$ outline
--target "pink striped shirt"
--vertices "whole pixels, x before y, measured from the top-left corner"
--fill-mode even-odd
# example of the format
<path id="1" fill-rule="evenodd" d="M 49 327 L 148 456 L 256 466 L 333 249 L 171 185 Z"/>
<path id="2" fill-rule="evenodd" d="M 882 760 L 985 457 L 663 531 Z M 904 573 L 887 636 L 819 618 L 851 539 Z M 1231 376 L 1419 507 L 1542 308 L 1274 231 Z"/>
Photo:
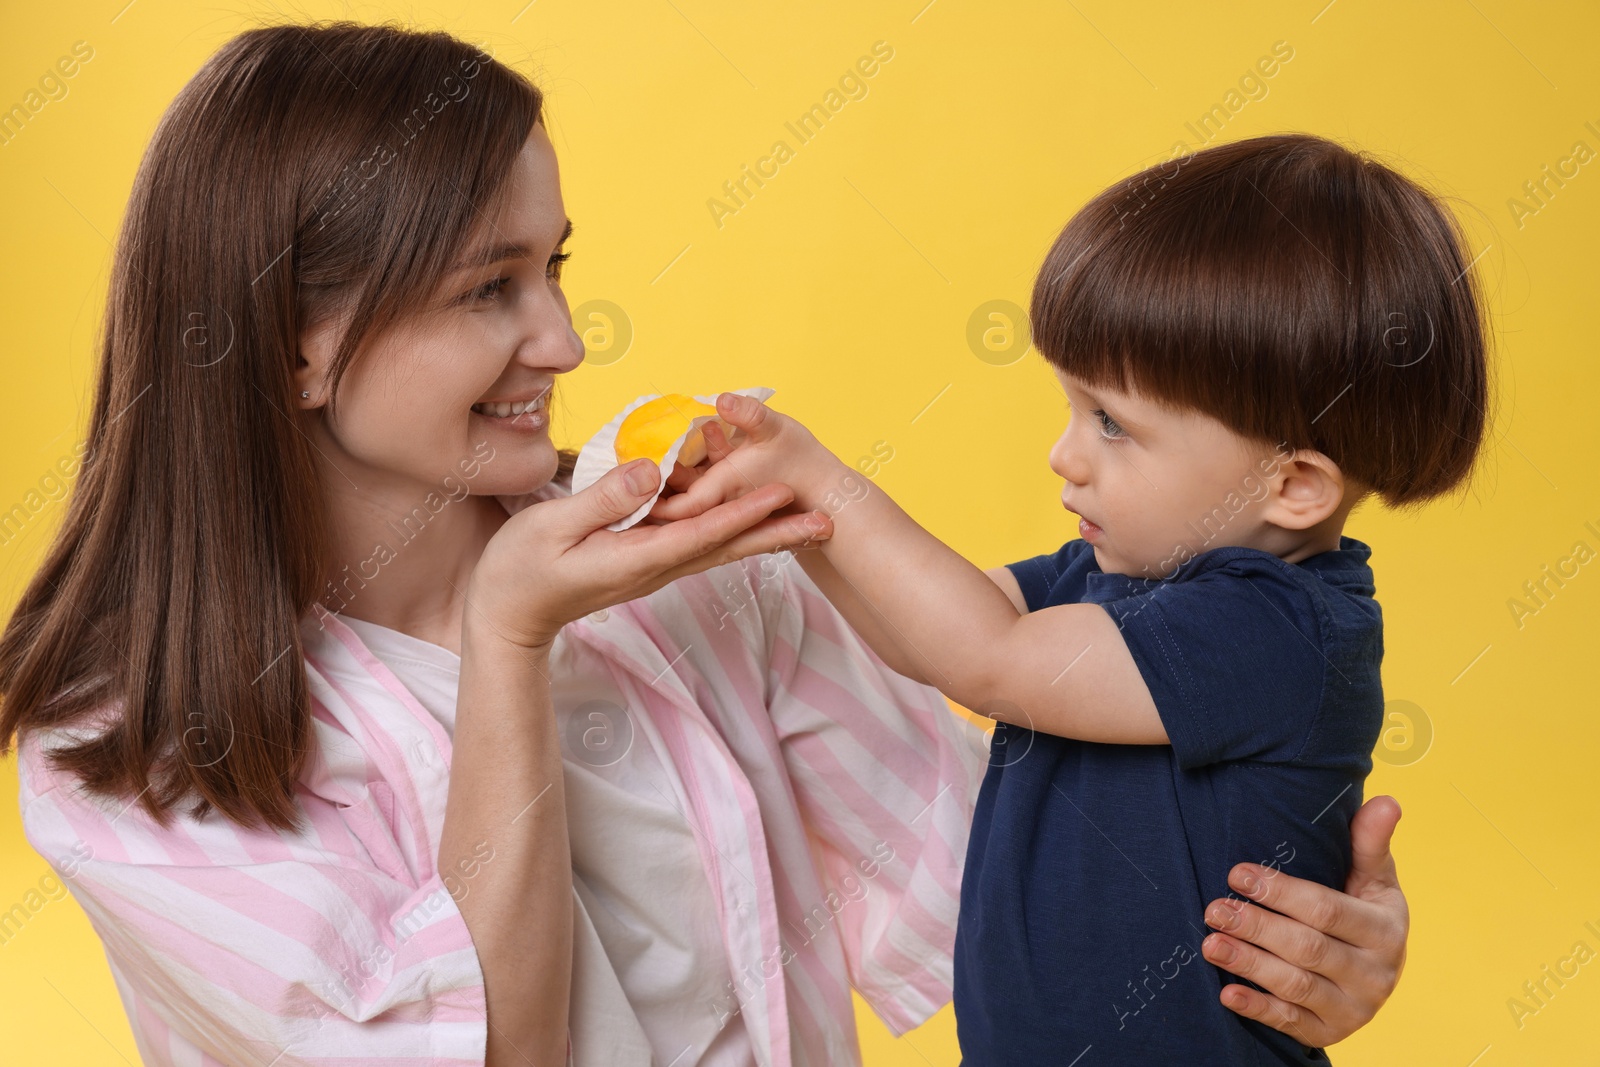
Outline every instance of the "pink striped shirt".
<path id="1" fill-rule="evenodd" d="M 915 1026 L 948 1001 L 960 870 L 985 755 L 981 735 L 951 712 L 938 693 L 894 674 L 863 644 L 788 555 L 747 558 L 566 627 L 552 657 L 558 675 L 603 667 L 661 741 L 684 798 L 722 930 L 733 984 L 720 1010 L 741 1015 L 762 1065 L 859 1064 L 850 992 L 853 986 L 897 1034 Z M 138 805 L 88 795 L 44 761 L 50 734 L 29 734 L 18 743 L 24 825 L 29 841 L 64 878 L 101 937 L 145 1062 L 159 1065 L 482 1064 L 486 1030 L 483 978 L 467 927 L 435 869 L 451 756 L 449 735 L 337 616 L 319 612 L 301 625 L 317 743 L 297 791 L 304 824 L 298 833 L 242 829 L 216 816 L 157 825 Z M 603 958 L 574 961 L 571 1058 L 576 1065 L 644 1062 L 605 1001 L 618 987 Z"/>

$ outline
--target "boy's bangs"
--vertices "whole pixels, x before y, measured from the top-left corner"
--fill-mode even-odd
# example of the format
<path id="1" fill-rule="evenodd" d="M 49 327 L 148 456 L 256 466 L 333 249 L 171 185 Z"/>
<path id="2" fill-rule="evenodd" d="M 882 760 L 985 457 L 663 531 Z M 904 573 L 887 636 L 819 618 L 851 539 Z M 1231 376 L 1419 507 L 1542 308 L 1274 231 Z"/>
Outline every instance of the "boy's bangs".
<path id="1" fill-rule="evenodd" d="M 1236 433 L 1267 443 L 1321 451 L 1350 477 L 1396 504 L 1418 503 L 1461 483 L 1475 460 L 1487 418 L 1487 339 L 1479 290 L 1459 224 L 1439 200 L 1385 165 L 1326 140 L 1306 135 L 1278 135 L 1220 145 L 1148 169 L 1096 196 L 1069 221 L 1044 260 L 1033 292 L 1030 317 L 1035 347 L 1054 366 L 1091 386 L 1106 386 L 1212 416 Z"/>
<path id="2" fill-rule="evenodd" d="M 1293 312 L 1307 312 L 1311 293 L 1324 283 L 1304 268 L 1276 261 L 1284 237 L 1259 212 L 1219 212 L 1181 192 L 1171 193 L 1172 202 L 1161 225 L 1136 225 L 1127 217 L 1126 190 L 1118 187 L 1096 199 L 1073 220 L 1050 255 L 1035 290 L 1031 317 L 1036 346 L 1053 365 L 1085 382 L 1140 394 L 1176 407 L 1206 411 L 1239 433 L 1267 439 L 1284 433 L 1284 408 L 1293 406 L 1297 395 L 1287 376 L 1273 373 L 1284 350 L 1312 338 L 1296 338 Z M 1144 205 L 1140 213 L 1158 210 L 1154 203 Z M 1277 408 L 1275 417 L 1267 417 L 1264 408 Z"/>

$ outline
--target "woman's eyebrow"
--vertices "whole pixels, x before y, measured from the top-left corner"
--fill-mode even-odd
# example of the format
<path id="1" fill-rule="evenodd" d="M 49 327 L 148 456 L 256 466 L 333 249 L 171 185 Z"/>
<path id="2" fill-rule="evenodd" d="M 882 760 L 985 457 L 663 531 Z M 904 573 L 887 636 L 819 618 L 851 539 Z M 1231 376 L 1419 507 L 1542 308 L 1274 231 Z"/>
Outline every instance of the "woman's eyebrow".
<path id="1" fill-rule="evenodd" d="M 452 273 L 474 268 L 480 268 L 490 264 L 516 258 L 529 258 L 532 248 L 523 244 L 508 244 L 479 255 L 469 256 L 452 268 Z M 565 221 L 564 228 L 554 247 L 559 248 L 571 237 L 574 227 L 570 218 Z"/>

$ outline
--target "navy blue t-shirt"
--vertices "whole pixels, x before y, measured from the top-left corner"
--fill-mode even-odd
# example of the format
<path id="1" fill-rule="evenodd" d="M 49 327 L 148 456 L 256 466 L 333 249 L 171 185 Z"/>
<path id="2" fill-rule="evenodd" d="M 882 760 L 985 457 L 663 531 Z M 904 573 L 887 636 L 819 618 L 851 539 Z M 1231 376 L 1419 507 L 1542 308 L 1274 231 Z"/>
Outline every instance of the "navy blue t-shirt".
<path id="1" fill-rule="evenodd" d="M 1224 1009 L 1217 996 L 1231 977 L 1200 956 L 1206 904 L 1230 893 L 1225 875 L 1236 862 L 1251 861 L 1341 889 L 1350 863 L 1349 827 L 1381 726 L 1381 621 L 1365 544 L 1343 537 L 1339 548 L 1292 565 L 1259 550 L 1229 547 L 1205 552 L 1160 581 L 1103 573 L 1085 541 L 1071 541 L 1056 553 L 1010 564 L 1030 611 L 1065 603 L 1100 603 L 1116 621 L 1160 713 L 1170 745 L 1093 744 L 997 723 L 976 809 L 961 890 L 953 993 L 965 1067 L 1055 1064 L 1076 1066 L 1326 1064 L 1326 1054 Z"/>

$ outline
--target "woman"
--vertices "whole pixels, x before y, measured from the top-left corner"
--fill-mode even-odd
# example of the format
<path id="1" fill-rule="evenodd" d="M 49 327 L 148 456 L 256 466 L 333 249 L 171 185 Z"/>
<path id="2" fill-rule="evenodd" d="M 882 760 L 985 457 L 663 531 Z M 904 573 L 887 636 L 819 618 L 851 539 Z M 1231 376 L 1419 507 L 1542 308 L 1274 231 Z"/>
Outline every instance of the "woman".
<path id="1" fill-rule="evenodd" d="M 814 535 L 782 486 L 767 486 L 690 522 L 605 532 L 655 489 L 650 464 L 622 468 L 575 496 L 547 432 L 552 385 L 583 358 L 558 281 L 569 230 L 538 92 L 518 74 L 449 36 L 343 24 L 254 30 L 225 45 L 171 105 L 140 168 L 118 251 L 83 469 L 63 529 L 0 639 L 1 737 L 17 735 L 26 833 L 70 884 L 100 935 L 147 1063 L 374 1063 L 815 1064 L 859 1062 L 849 994 L 853 985 L 896 1031 L 916 1025 L 947 1000 L 956 890 L 983 749 L 935 693 L 893 674 L 864 647 L 780 549 Z M 1256 899 L 1285 914 L 1220 901 L 1206 954 L 1278 995 L 1232 985 L 1221 993 L 1234 1010 L 1326 1044 L 1363 1025 L 1392 990 L 1403 960 L 1406 914 L 1386 848 L 1397 812 L 1390 802 L 1358 816 L 1352 896 L 1255 869 Z"/>

